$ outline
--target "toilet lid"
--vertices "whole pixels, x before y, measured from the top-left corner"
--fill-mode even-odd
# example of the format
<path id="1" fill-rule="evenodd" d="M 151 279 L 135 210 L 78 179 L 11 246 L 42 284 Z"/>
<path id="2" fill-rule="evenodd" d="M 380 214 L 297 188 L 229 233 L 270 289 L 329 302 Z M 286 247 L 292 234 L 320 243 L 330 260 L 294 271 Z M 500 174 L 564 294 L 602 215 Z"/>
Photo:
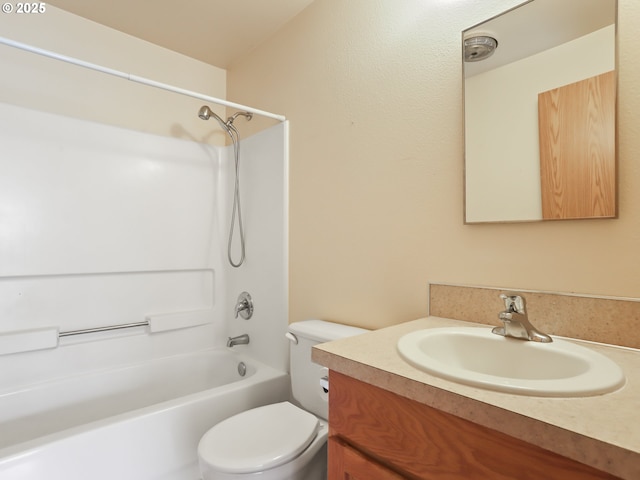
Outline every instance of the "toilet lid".
<path id="1" fill-rule="evenodd" d="M 305 450 L 315 437 L 319 428 L 319 421 L 315 416 L 287 402 L 282 402 L 252 409 L 233 416 L 212 427 L 202 438 L 198 447 L 199 457 L 215 470 L 230 473 L 247 473 L 266 470 L 283 464 L 296 457 Z"/>

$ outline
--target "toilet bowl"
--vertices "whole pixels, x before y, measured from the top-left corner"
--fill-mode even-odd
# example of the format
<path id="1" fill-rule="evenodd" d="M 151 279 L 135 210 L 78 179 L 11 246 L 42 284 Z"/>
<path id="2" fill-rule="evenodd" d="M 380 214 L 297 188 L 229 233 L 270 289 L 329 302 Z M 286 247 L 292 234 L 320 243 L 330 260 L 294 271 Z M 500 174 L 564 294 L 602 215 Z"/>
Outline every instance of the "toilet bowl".
<path id="1" fill-rule="evenodd" d="M 311 361 L 311 347 L 319 343 L 364 333 L 366 330 L 318 320 L 308 320 L 291 324 L 287 336 L 291 340 L 290 363 L 293 401 L 301 407 L 289 402 L 282 402 L 251 409 L 231 417 L 212 427 L 202 438 L 198 446 L 199 467 L 203 480 L 243 480 L 256 478 L 262 480 L 326 480 L 327 475 L 328 399 L 326 385 L 327 370 Z"/>

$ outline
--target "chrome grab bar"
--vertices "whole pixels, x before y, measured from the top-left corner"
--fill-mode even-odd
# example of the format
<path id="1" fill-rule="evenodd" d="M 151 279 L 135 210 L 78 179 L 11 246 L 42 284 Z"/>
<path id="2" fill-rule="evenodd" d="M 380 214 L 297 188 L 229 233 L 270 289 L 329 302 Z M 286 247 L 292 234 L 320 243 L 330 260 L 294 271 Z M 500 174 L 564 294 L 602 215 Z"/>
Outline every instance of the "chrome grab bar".
<path id="1" fill-rule="evenodd" d="M 59 338 L 70 336 L 87 334 L 92 333 L 108 331 L 138 327 L 149 326 L 149 321 L 142 322 L 123 324 L 108 326 L 83 329 L 67 331 L 62 331 L 57 334 Z"/>

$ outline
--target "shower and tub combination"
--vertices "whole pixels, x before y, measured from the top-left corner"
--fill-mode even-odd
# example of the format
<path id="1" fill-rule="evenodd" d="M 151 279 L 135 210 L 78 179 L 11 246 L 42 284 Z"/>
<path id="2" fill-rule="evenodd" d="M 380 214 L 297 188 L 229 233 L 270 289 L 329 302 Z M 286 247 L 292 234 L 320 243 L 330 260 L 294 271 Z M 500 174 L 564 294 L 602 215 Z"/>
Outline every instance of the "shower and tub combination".
<path id="1" fill-rule="evenodd" d="M 154 135 L 9 104 L 0 104 L 0 217 L 0 478 L 187 480 L 198 479 L 197 446 L 202 435 L 214 424 L 244 410 L 289 399 L 287 320 L 287 121 L 276 115 L 276 125 L 240 140 L 238 121 L 266 112 L 124 74 L 123 78 L 199 99 L 179 114 L 218 119 L 211 127 L 230 136 L 230 145 L 220 147 L 183 139 Z M 254 311 L 248 320 L 235 313 L 238 295 L 249 291 Z M 198 109 L 202 103 L 223 105 L 235 112 L 225 121 L 209 107 Z M 56 58 L 53 53 L 18 44 L 26 51 Z M 250 342 L 228 342 L 246 335 Z M 102 66 L 87 66 L 102 72 Z"/>

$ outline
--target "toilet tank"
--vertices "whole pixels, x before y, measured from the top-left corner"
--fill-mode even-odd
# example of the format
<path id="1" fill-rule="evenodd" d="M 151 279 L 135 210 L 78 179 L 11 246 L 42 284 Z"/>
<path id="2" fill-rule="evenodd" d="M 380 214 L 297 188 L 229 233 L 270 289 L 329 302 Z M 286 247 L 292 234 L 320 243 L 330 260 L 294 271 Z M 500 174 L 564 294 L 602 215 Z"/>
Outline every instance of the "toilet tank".
<path id="1" fill-rule="evenodd" d="M 366 329 L 338 324 L 321 320 L 307 320 L 290 324 L 288 336 L 290 340 L 290 370 L 293 400 L 304 409 L 323 419 L 328 419 L 328 394 L 325 383 L 320 381 L 328 375 L 328 369 L 311 361 L 311 352 L 314 345 L 330 341 L 366 333 Z"/>

